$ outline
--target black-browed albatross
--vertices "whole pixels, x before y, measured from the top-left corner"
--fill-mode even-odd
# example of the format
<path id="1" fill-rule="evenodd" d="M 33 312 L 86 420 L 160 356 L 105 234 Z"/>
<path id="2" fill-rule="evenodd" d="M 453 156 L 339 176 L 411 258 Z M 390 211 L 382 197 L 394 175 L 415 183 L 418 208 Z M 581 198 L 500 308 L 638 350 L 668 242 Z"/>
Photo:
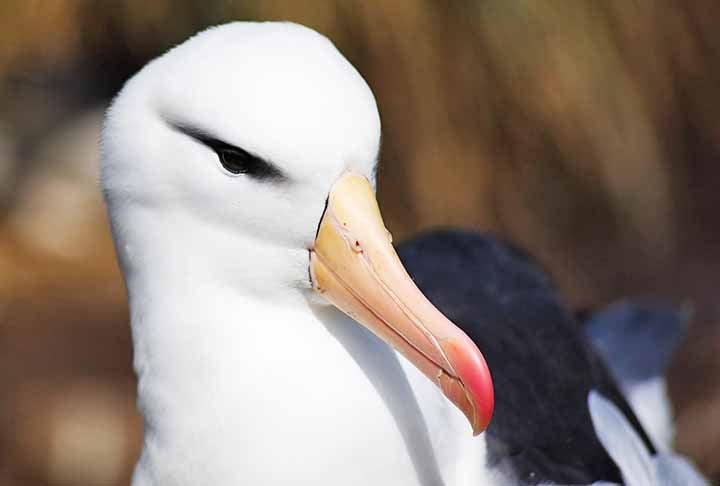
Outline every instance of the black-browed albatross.
<path id="1" fill-rule="evenodd" d="M 516 464 L 513 457 L 498 457 L 498 450 L 483 433 L 491 419 L 494 401 L 493 386 L 485 360 L 473 340 L 435 308 L 414 285 L 396 255 L 374 199 L 375 174 L 380 138 L 380 122 L 374 98 L 365 81 L 325 37 L 296 24 L 238 22 L 206 30 L 153 61 L 127 82 L 108 111 L 102 138 L 102 182 L 116 248 L 128 290 L 140 406 L 145 425 L 143 450 L 133 478 L 134 486 L 211 485 L 493 485 L 550 479 L 540 467 L 536 476 L 503 464 Z M 575 440 L 590 440 L 585 412 L 576 423 L 583 432 Z M 532 415 L 539 404 L 517 403 L 516 413 Z M 594 441 L 589 447 L 602 463 L 592 471 L 602 471 L 607 461 Z M 591 479 L 618 479 L 616 475 L 590 472 Z"/>
<path id="2" fill-rule="evenodd" d="M 366 82 L 324 36 L 294 23 L 238 23 L 205 30 L 147 65 L 127 82 L 108 110 L 102 138 L 101 178 L 116 248 L 128 291 L 140 407 L 146 428 L 143 451 L 134 476 L 134 485 L 337 485 L 492 484 L 491 474 L 483 467 L 484 441 L 472 438 L 486 427 L 493 409 L 493 388 L 487 367 L 475 344 L 425 299 L 401 266 L 374 200 L 374 178 L 380 139 L 380 122 L 375 100 Z M 382 338 L 382 342 L 336 309 L 335 305 Z"/>

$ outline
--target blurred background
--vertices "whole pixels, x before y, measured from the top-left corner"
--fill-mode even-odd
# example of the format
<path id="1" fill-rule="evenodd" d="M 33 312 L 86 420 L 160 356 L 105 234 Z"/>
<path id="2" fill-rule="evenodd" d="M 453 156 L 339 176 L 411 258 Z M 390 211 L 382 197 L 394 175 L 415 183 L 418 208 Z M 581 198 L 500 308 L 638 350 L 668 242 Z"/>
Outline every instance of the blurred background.
<path id="1" fill-rule="evenodd" d="M 411 0 L 282 1 L 6 0 L 0 3 L 0 485 L 127 485 L 141 439 L 140 422 L 135 410 L 130 336 L 124 290 L 115 261 L 97 181 L 98 139 L 104 109 L 125 80 L 149 60 L 201 28 L 231 20 L 292 20 L 312 27 L 329 36 L 369 82 L 378 100 L 383 122 L 383 148 L 378 197 L 396 242 L 435 225 L 490 229 L 526 248 L 548 268 L 574 310 L 593 309 L 625 296 L 660 298 L 693 309 L 689 337 L 672 364 L 670 389 L 677 414 L 676 446 L 716 479 L 720 476 L 720 228 L 717 213 L 720 195 L 720 3 L 715 0 L 606 0 L 602 2 L 498 0 L 442 2 Z"/>

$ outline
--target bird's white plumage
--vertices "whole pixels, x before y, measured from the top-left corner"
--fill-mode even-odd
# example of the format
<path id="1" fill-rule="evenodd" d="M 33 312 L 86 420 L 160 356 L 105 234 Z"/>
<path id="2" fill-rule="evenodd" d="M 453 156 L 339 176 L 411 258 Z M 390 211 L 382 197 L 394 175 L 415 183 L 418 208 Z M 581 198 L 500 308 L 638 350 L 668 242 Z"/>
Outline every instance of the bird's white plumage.
<path id="1" fill-rule="evenodd" d="M 604 397 L 595 389 L 588 394 L 588 409 L 598 438 L 621 471 L 624 483 L 628 486 L 705 486 L 709 484 L 692 463 L 682 456 L 667 451 L 659 452 L 653 457 L 646 448 L 637 432 L 616 405 Z M 603 486 L 611 483 L 597 482 L 592 486 Z"/>
<path id="2" fill-rule="evenodd" d="M 304 27 L 287 23 L 235 23 L 207 30 L 149 64 L 128 82 L 109 110 L 103 137 L 102 179 L 117 249 L 128 287 L 141 411 L 145 418 L 145 446 L 133 480 L 136 486 L 265 484 L 360 485 L 463 485 L 496 484 L 485 467 L 485 441 L 471 436 L 466 420 L 421 373 L 370 333 L 335 310 L 313 299 L 308 277 L 308 255 L 331 183 L 348 168 L 373 179 L 380 137 L 380 124 L 374 97 L 363 79 L 326 38 Z M 194 126 L 271 161 L 289 177 L 287 182 L 259 181 L 225 172 L 213 151 L 174 129 L 167 122 Z"/>

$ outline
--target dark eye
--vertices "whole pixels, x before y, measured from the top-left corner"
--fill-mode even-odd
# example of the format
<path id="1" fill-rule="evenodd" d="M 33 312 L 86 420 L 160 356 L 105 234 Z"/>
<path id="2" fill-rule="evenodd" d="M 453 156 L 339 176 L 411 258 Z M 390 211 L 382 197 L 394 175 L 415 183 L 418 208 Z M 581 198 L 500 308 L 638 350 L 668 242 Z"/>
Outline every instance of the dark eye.
<path id="1" fill-rule="evenodd" d="M 216 153 L 221 164 L 229 173 L 237 175 L 244 174 L 259 180 L 287 181 L 286 176 L 273 164 L 239 147 L 227 143 L 212 136 L 200 129 L 179 122 L 168 121 L 169 125 L 174 129 L 204 145 Z"/>
<path id="2" fill-rule="evenodd" d="M 224 168 L 229 172 L 233 174 L 245 174 L 257 177 L 263 177 L 268 171 L 267 164 L 263 161 L 243 150 L 239 150 L 234 148 L 224 148 L 216 150 L 220 161 Z"/>

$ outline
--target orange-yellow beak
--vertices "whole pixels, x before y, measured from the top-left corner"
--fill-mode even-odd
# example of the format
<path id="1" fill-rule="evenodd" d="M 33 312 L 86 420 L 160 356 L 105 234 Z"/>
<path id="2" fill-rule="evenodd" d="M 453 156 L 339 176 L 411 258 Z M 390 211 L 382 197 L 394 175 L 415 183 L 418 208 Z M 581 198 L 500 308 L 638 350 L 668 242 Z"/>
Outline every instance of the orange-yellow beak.
<path id="1" fill-rule="evenodd" d="M 310 258 L 310 270 L 314 288 L 335 306 L 366 327 L 401 353 L 431 380 L 437 384 L 443 392 L 467 417 L 475 435 L 483 431 L 490 421 L 494 404 L 492 380 L 485 360 L 472 340 L 433 306 L 420 291 L 407 273 L 393 247 L 390 234 L 385 227 L 370 183 L 365 177 L 348 171 L 333 184 Z"/>

